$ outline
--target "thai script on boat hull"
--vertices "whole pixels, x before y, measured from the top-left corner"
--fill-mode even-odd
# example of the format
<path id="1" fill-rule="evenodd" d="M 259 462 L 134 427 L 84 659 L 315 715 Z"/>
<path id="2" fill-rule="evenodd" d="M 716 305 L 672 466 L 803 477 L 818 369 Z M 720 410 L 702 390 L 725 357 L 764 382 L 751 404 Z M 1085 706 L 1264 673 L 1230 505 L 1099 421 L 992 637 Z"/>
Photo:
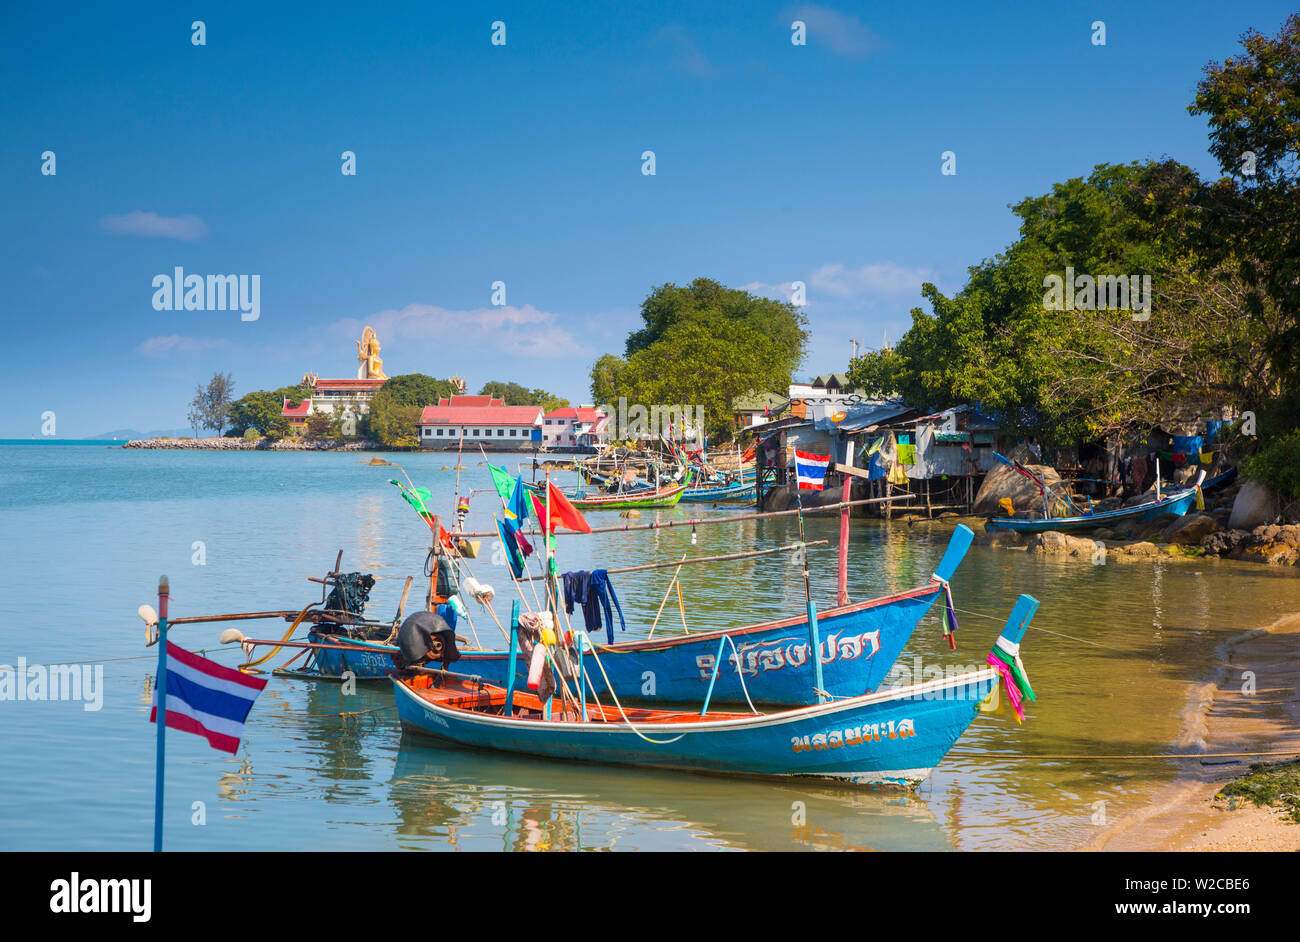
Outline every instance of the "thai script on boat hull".
<path id="1" fill-rule="evenodd" d="M 742 674 L 750 678 L 770 671 L 801 667 L 809 661 L 809 642 L 787 638 L 739 645 Z M 821 644 L 823 666 L 839 660 L 858 660 L 865 652 L 867 660 L 880 650 L 880 629 L 855 635 L 829 635 Z M 712 675 L 716 656 L 710 654 L 697 656 L 697 665 L 703 678 Z M 734 671 L 736 664 L 736 654 L 727 656 L 727 662 Z"/>
<path id="2" fill-rule="evenodd" d="M 802 736 L 792 737 L 791 744 L 793 753 L 834 749 L 887 739 L 901 739 L 916 736 L 914 720 L 909 717 L 896 722 L 891 720 L 880 723 L 865 725 Z"/>

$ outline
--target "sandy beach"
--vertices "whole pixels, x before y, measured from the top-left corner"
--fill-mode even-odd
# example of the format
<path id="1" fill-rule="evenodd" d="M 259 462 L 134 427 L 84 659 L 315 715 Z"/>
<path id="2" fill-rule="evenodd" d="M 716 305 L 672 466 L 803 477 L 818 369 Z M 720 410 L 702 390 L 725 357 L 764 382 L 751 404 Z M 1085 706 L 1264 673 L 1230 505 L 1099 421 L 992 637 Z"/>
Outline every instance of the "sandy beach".
<path id="1" fill-rule="evenodd" d="M 1201 753 L 1290 753 L 1257 758 L 1243 756 L 1211 758 L 1184 762 L 1178 781 L 1164 789 L 1143 812 L 1114 824 L 1085 849 L 1112 851 L 1224 851 L 1229 850 L 1300 851 L 1300 825 L 1288 823 L 1279 811 L 1240 801 L 1233 806 L 1213 798 L 1225 784 L 1248 773 L 1252 762 L 1278 762 L 1300 755 L 1300 614 L 1287 616 L 1266 627 L 1236 635 L 1219 648 L 1215 675 L 1190 693 L 1184 735 L 1176 745 L 1179 751 Z"/>

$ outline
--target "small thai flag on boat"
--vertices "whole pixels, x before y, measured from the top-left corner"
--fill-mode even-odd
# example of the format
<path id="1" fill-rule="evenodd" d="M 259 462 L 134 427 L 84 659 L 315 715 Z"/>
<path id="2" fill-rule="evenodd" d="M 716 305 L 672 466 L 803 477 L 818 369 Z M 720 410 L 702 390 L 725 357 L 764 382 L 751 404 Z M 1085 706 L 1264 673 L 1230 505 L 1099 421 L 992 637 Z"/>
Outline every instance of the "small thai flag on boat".
<path id="1" fill-rule="evenodd" d="M 824 486 L 826 473 L 831 459 L 829 455 L 821 455 L 803 452 L 796 449 L 796 470 L 798 489 L 822 490 Z"/>
<path id="2" fill-rule="evenodd" d="M 166 727 L 206 737 L 213 748 L 233 754 L 237 752 L 246 717 L 257 696 L 266 687 L 266 681 L 216 663 L 168 642 L 166 668 Z M 157 705 L 157 689 L 155 685 L 150 721 L 156 723 Z"/>

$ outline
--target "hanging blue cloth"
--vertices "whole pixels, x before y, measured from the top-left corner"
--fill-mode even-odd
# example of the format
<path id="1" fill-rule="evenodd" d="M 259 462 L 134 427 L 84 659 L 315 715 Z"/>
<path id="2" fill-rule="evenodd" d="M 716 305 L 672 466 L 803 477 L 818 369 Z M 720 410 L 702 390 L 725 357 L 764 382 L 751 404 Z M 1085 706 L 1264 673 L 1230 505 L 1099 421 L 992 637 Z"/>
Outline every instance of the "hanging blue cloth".
<path id="1" fill-rule="evenodd" d="M 608 575 L 607 570 L 600 569 L 591 571 L 588 589 L 588 598 L 594 597 L 603 607 L 606 622 L 608 643 L 614 643 L 613 616 L 610 605 L 611 599 L 618 612 L 620 624 L 620 630 L 626 631 L 626 626 L 621 606 Z"/>
<path id="2" fill-rule="evenodd" d="M 618 612 L 621 630 L 626 631 L 625 619 L 618 599 L 610 581 L 607 570 L 600 569 L 592 571 L 575 571 L 562 574 L 565 608 L 567 613 L 572 614 L 575 603 L 583 608 L 584 626 L 589 635 L 601 629 L 601 613 L 603 609 L 608 641 L 614 643 L 613 610 L 610 605 L 611 599 Z"/>

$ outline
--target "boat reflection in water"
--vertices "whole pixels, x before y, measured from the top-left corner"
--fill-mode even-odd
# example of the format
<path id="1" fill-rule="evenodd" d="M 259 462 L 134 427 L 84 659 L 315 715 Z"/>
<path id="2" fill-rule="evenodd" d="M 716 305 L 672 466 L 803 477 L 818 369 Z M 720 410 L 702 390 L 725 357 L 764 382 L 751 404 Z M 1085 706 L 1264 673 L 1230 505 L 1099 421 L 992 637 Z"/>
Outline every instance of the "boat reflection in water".
<path id="1" fill-rule="evenodd" d="M 619 850 L 664 851 L 700 849 L 768 850 L 951 850 L 953 845 L 924 800 L 910 794 L 852 791 L 809 783 L 727 780 L 712 776 L 581 765 L 427 744 L 423 738 L 404 734 L 389 788 L 389 799 L 395 810 L 400 847 L 416 847 L 447 842 L 461 850 Z"/>

